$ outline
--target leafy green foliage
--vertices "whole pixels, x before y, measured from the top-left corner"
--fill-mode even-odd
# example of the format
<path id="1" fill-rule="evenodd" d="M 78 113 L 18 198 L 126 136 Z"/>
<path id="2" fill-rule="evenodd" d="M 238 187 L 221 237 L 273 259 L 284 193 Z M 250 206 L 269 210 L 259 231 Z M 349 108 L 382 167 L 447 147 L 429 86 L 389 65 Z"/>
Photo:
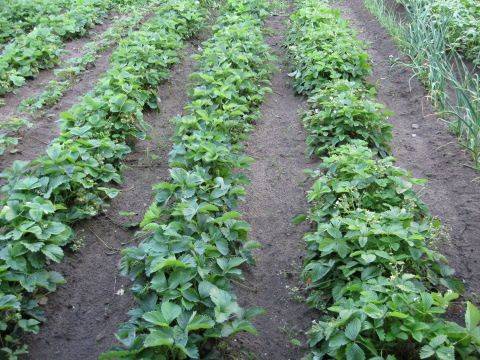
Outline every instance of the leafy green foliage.
<path id="1" fill-rule="evenodd" d="M 340 16 L 338 11 L 322 6 L 312 9 L 301 7 L 291 16 L 292 25 L 287 40 L 287 44 L 294 70 L 290 75 L 293 77 L 295 90 L 301 94 L 308 94 L 314 89 L 318 88 L 319 84 L 335 79 L 361 79 L 370 73 L 371 69 L 368 55 L 356 38 L 356 34 Z"/>
<path id="2" fill-rule="evenodd" d="M 321 222 L 328 218 L 336 217 L 342 212 L 361 208 L 377 212 L 387 211 L 393 207 L 403 207 L 415 213 L 418 220 L 428 215 L 427 207 L 418 199 L 412 185 L 424 185 L 424 180 L 412 178 L 406 171 L 393 165 L 394 160 L 391 156 L 383 159 L 375 159 L 373 151 L 367 147 L 364 141 L 357 140 L 336 149 L 332 149 L 328 156 L 323 158 L 318 170 L 311 171 L 312 176 L 316 179 L 307 197 L 309 201 L 316 204 L 315 221 Z"/>
<path id="3" fill-rule="evenodd" d="M 186 0 L 168 2 L 161 6 L 151 20 L 120 43 L 118 49 L 111 55 L 111 67 L 99 81 L 94 90 L 61 117 L 61 135 L 48 147 L 46 154 L 28 163 L 18 161 L 0 175 L 6 184 L 1 188 L 0 235 L 2 242 L 0 250 L 0 301 L 8 305 L 1 312 L 0 332 L 4 341 L 2 351 L 9 354 L 23 348 L 20 343 L 23 332 L 38 331 L 38 322 L 44 319 L 37 300 L 46 291 L 51 292 L 64 281 L 60 273 L 44 270 L 49 263 L 61 261 L 63 254 L 62 248 L 71 241 L 73 233 L 68 224 L 80 219 L 96 215 L 106 201 L 118 193 L 110 184 L 120 182 L 120 161 L 131 149 L 126 143 L 145 136 L 146 129 L 143 122 L 142 109 L 157 107 L 156 96 L 157 86 L 168 77 L 168 70 L 178 59 L 178 53 L 185 39 L 198 29 L 203 17 L 195 1 Z"/>
<path id="4" fill-rule="evenodd" d="M 0 95 L 7 93 L 24 84 L 26 80 L 36 76 L 40 70 L 51 68 L 57 64 L 62 53 L 62 40 L 85 34 L 87 30 L 101 21 L 111 6 L 111 0 L 77 0 L 67 12 L 47 18 L 30 32 L 16 37 L 13 41 L 6 45 L 0 56 Z"/>
<path id="5" fill-rule="evenodd" d="M 343 80 L 336 80 L 328 83 L 322 88 L 317 90 L 309 99 L 312 108 L 303 115 L 303 122 L 308 132 L 307 141 L 311 153 L 315 152 L 316 155 L 324 155 L 329 148 L 344 144 L 356 139 L 365 140 L 383 156 L 387 154 L 391 137 L 391 125 L 386 122 L 390 112 L 384 110 L 384 106 L 372 100 L 375 93 L 373 87 L 367 90 L 362 83 Z"/>
<path id="6" fill-rule="evenodd" d="M 107 48 L 117 43 L 123 38 L 129 35 L 138 25 L 140 21 L 145 15 L 159 6 L 159 1 L 156 0 L 152 1 L 148 0 L 144 7 L 139 8 L 137 3 L 133 6 L 125 6 L 121 8 L 122 15 L 113 21 L 111 25 L 106 31 L 102 33 L 100 38 L 88 42 L 83 48 L 84 52 L 81 57 L 75 57 L 67 60 L 63 67 L 54 71 L 56 78 L 47 84 L 44 91 L 27 99 L 22 100 L 18 110 L 33 114 L 46 107 L 50 107 L 57 103 L 66 91 L 75 83 L 79 76 L 91 66 Z"/>
<path id="7" fill-rule="evenodd" d="M 50 16 L 54 16 L 58 15 L 71 5 L 72 1 L 70 0 L 56 0 L 52 1 L 46 0 L 3 0 L 1 4 L 0 15 L 0 44 L 8 41 L 33 29 L 38 24 Z"/>
<path id="8" fill-rule="evenodd" d="M 421 5 L 429 15 L 428 21 L 433 24 L 441 22 L 446 24 L 446 39 L 450 48 L 463 53 L 466 58 L 478 65 L 480 64 L 480 5 L 478 2 L 465 0 L 440 0 L 428 1 L 424 0 L 420 1 L 416 0 L 416 3 Z M 396 0 L 407 7 L 412 4 L 412 0 Z"/>
<path id="9" fill-rule="evenodd" d="M 18 143 L 19 138 L 17 137 L 21 130 L 25 127 L 29 127 L 32 125 L 28 121 L 22 118 L 12 118 L 7 121 L 1 124 L 0 125 L 0 156 L 4 154 L 7 149 L 11 152 L 16 152 L 15 147 Z"/>
<path id="10" fill-rule="evenodd" d="M 315 180 L 307 196 L 312 208 L 306 218 L 312 223 L 312 231 L 304 235 L 308 253 L 302 276 L 309 291 L 308 302 L 312 307 L 326 311 L 325 315 L 315 322 L 308 333 L 312 351 L 308 358 L 363 359 L 395 359 L 397 355 L 403 358 L 472 359 L 480 356 L 480 313 L 476 307 L 468 302 L 464 328 L 442 317 L 463 288 L 461 283 L 453 277 L 453 271 L 446 263 L 446 258 L 428 246 L 438 241 L 441 223 L 431 218 L 425 205 L 419 199 L 412 187 L 424 183 L 393 164 L 394 158 L 386 156 L 391 135 L 384 108 L 373 101 L 375 90 L 363 80 L 368 72 L 359 75 L 354 65 L 363 46 L 346 28 L 346 23 L 338 19 L 339 14 L 316 2 L 304 0 L 292 18 L 289 48 L 295 67 L 302 70 L 294 72 L 297 92 L 309 95 L 310 110 L 303 116 L 312 153 L 325 155 L 319 168 L 310 172 Z M 331 43 L 348 44 L 348 49 L 341 56 L 329 61 L 316 55 Z M 327 37 L 322 43 L 315 40 L 320 36 Z M 317 72 L 318 68 L 329 68 L 328 72 Z M 304 64 L 312 64 L 312 70 L 303 68 Z"/>
<path id="11" fill-rule="evenodd" d="M 102 355 L 101 359 L 129 358 L 144 358 L 166 359 L 200 358 L 199 348 L 206 340 L 231 336 L 239 332 L 256 332 L 249 320 L 262 311 L 258 309 L 241 309 L 232 291 L 231 280 L 242 280 L 241 265 L 253 262 L 250 251 L 259 245 L 247 239 L 249 225 L 240 219 L 240 214 L 234 210 L 246 191 L 243 187 L 247 180 L 238 170 L 247 167 L 251 160 L 244 156 L 239 142 L 244 139 L 258 113 L 258 107 L 268 89 L 268 78 L 271 72 L 269 50 L 264 41 L 261 29 L 263 19 L 266 14 L 266 3 L 258 0 L 227 0 L 222 8 L 211 38 L 202 45 L 202 51 L 196 58 L 199 70 L 192 75 L 193 85 L 185 116 L 174 119 L 176 128 L 170 155 L 170 181 L 155 185 L 155 200 L 144 216 L 141 226 L 147 238 L 136 247 L 123 250 L 122 271 L 134 281 L 132 291 L 139 306 L 130 311 L 131 320 L 120 327 L 117 337 L 123 346 Z"/>

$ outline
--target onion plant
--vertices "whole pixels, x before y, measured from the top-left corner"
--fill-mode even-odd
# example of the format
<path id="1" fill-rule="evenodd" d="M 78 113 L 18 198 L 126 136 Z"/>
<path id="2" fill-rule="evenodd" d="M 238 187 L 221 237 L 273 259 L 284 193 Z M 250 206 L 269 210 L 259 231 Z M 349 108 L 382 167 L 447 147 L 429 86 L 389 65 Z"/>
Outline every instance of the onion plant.
<path id="1" fill-rule="evenodd" d="M 457 47 L 451 39 L 451 27 L 453 14 L 445 8 L 441 8 L 433 15 L 430 3 L 424 0 L 408 1 L 397 1 L 405 7 L 406 11 L 405 16 L 401 19 L 390 10 L 383 0 L 364 0 L 365 5 L 394 38 L 399 47 L 408 57 L 410 61 L 400 63 L 411 69 L 427 88 L 429 95 L 439 114 L 443 119 L 449 122 L 450 128 L 459 138 L 462 145 L 471 153 L 475 168 L 480 168 L 480 124 L 479 101 L 480 81 L 475 67 L 467 66 L 462 54 L 456 51 Z"/>

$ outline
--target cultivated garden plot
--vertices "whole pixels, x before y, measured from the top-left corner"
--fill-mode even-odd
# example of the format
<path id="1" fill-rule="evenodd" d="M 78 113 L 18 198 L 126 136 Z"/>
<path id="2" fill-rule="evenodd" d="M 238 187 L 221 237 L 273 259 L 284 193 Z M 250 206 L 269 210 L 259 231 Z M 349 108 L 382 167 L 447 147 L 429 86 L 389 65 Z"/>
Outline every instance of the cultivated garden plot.
<path id="1" fill-rule="evenodd" d="M 0 91 L 4 100 L 0 112 L 0 359 L 480 359 L 479 256 L 480 217 L 474 111 L 478 106 L 475 71 L 477 38 L 474 33 L 478 8 L 460 0 L 425 2 L 400 1 L 411 21 L 394 30 L 393 2 L 346 0 L 340 3 L 323 0 L 276 1 L 258 0 L 55 0 L 49 5 L 43 1 L 2 0 L 4 17 L 0 20 Z M 463 23 L 450 20 L 445 29 L 442 57 L 468 72 L 454 74 L 446 88 L 438 87 L 410 51 L 418 5 L 438 27 L 447 8 L 468 15 Z"/>

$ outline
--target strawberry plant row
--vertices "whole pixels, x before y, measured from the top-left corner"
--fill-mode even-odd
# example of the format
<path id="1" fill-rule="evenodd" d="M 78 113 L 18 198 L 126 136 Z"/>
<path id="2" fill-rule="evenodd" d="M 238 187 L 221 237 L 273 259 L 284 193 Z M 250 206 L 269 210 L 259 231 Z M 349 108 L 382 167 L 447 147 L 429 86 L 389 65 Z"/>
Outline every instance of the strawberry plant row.
<path id="1" fill-rule="evenodd" d="M 24 84 L 27 79 L 35 77 L 40 70 L 51 68 L 57 64 L 63 51 L 63 41 L 70 38 L 83 35 L 92 27 L 103 19 L 112 5 L 112 0 L 78 0 L 72 4 L 71 8 L 65 13 L 49 17 L 27 34 L 19 36 L 5 46 L 0 56 L 0 96 L 5 94 Z"/>
<path id="2" fill-rule="evenodd" d="M 305 235 L 307 257 L 302 275 L 308 290 L 307 302 L 314 308 L 324 311 L 324 315 L 314 322 L 309 332 L 310 359 L 392 359 L 401 358 L 474 359 L 480 357 L 480 311 L 467 301 L 464 327 L 445 319 L 444 314 L 462 289 L 462 283 L 453 277 L 453 270 L 447 265 L 445 257 L 431 247 L 441 239 L 440 222 L 432 217 L 413 189 L 413 185 L 421 185 L 423 180 L 415 179 L 406 171 L 394 165 L 394 158 L 388 155 L 392 127 L 387 123 L 388 111 L 375 101 L 375 88 L 365 81 L 371 70 L 370 60 L 362 44 L 337 11 L 317 1 L 303 0 L 291 18 L 291 26 L 287 43 L 295 70 L 292 74 L 296 91 L 309 97 L 309 108 L 303 116 L 311 152 L 321 156 L 322 162 L 318 169 L 309 172 L 315 181 L 307 196 L 311 207 L 309 214 L 296 220 L 310 220 L 313 230 Z"/>
<path id="3" fill-rule="evenodd" d="M 84 47 L 84 52 L 82 56 L 73 58 L 68 60 L 63 64 L 64 66 L 54 71 L 56 78 L 49 82 L 41 93 L 25 99 L 20 104 L 19 111 L 33 114 L 46 107 L 50 107 L 56 104 L 61 98 L 67 90 L 71 88 L 82 74 L 95 63 L 102 53 L 125 37 L 137 28 L 144 17 L 154 9 L 159 6 L 160 1 L 146 1 L 140 9 L 137 3 L 133 5 L 127 5 L 122 8 L 122 12 L 128 16 L 122 15 L 112 23 L 108 30 L 101 34 L 100 38 L 88 42 Z"/>
<path id="4" fill-rule="evenodd" d="M 56 0 L 52 1 L 46 0 L 1 0 L 0 5 L 0 49 L 3 43 L 15 37 L 31 30 L 46 17 L 53 15 L 57 15 L 64 11 L 71 4 L 71 0 Z"/>
<path id="5" fill-rule="evenodd" d="M 21 343 L 22 335 L 26 332 L 38 333 L 43 316 L 39 302 L 46 292 L 53 292 L 64 280 L 60 274 L 46 269 L 50 262 L 60 262 L 64 255 L 62 248 L 71 241 L 73 234 L 70 224 L 78 220 L 96 215 L 108 199 L 116 196 L 118 190 L 109 186 L 110 182 L 119 183 L 121 162 L 128 152 L 135 139 L 143 138 L 147 130 L 142 117 L 142 110 L 157 107 L 157 85 L 168 77 L 170 67 L 178 61 L 178 54 L 184 39 L 196 32 L 202 23 L 204 16 L 197 0 L 172 0 L 164 3 L 150 20 L 127 38 L 121 41 L 116 51 L 112 54 L 110 68 L 99 81 L 95 88 L 67 112 L 61 115 L 61 135 L 46 149 L 46 154 L 28 163 L 17 161 L 0 175 L 6 183 L 1 189 L 0 232 L 0 333 L 2 341 L 2 351 L 13 358 L 26 350 Z"/>
<path id="6" fill-rule="evenodd" d="M 255 0 L 226 0 L 210 39 L 202 45 L 203 51 L 197 56 L 198 70 L 192 75 L 193 87 L 189 95 L 191 100 L 186 107 L 186 115 L 175 119 L 174 145 L 169 157 L 171 180 L 154 185 L 155 199 L 141 222 L 142 234 L 145 238 L 138 246 L 123 250 L 121 271 L 133 281 L 132 291 L 138 306 L 130 311 L 131 319 L 120 327 L 117 336 L 122 345 L 102 355 L 100 359 L 179 359 L 200 357 L 199 348 L 208 340 L 228 337 L 239 332 L 256 332 L 249 320 L 263 310 L 255 308 L 245 309 L 240 307 L 232 290 L 232 280 L 242 280 L 241 265 L 253 261 L 250 251 L 259 245 L 247 239 L 249 226 L 235 209 L 245 193 L 246 177 L 241 172 L 252 160 L 243 154 L 242 143 L 258 115 L 258 107 L 267 92 L 271 70 L 269 50 L 262 33 L 262 21 L 267 14 L 266 2 Z"/>

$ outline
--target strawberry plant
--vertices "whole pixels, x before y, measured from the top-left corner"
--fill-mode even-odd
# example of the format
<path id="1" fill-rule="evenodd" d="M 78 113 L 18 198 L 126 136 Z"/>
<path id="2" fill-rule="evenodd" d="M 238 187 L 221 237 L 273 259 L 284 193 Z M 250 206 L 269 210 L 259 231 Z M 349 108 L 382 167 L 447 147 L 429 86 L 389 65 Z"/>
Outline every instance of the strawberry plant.
<path id="1" fill-rule="evenodd" d="M 311 351 L 307 359 L 333 358 L 338 359 L 391 359 L 402 358 L 472 359 L 480 356 L 480 312 L 473 304 L 467 303 L 464 327 L 445 319 L 444 314 L 463 288 L 462 283 L 453 277 L 453 271 L 446 263 L 445 257 L 431 248 L 440 238 L 440 222 L 429 215 L 427 208 L 419 199 L 412 187 L 423 184 L 422 180 L 414 179 L 406 171 L 394 166 L 394 158 L 388 156 L 391 126 L 386 123 L 388 112 L 373 100 L 375 89 L 364 80 L 369 71 L 359 73 L 358 61 L 364 47 L 337 12 L 310 0 L 299 2 L 299 8 L 293 16 L 288 45 L 295 70 L 293 74 L 296 91 L 309 96 L 310 110 L 303 116 L 311 152 L 323 156 L 321 167 L 309 173 L 315 178 L 307 197 L 312 209 L 306 217 L 312 224 L 312 231 L 306 234 L 307 256 L 302 276 L 309 294 L 307 300 L 312 307 L 325 311 L 308 332 Z M 328 57 L 331 47 L 343 49 L 345 43 L 349 46 L 340 56 Z M 367 56 L 363 61 L 370 64 Z"/>
<path id="2" fill-rule="evenodd" d="M 27 120 L 19 118 L 13 118 L 1 124 L 0 125 L 0 156 L 4 154 L 7 149 L 11 152 L 16 152 L 15 147 L 18 143 L 18 138 L 17 136 L 23 127 L 29 127 L 32 125 Z"/>
<path id="3" fill-rule="evenodd" d="M 59 14 L 64 11 L 69 7 L 72 1 L 70 0 L 56 0 L 52 1 L 40 0 L 23 0 L 19 1 L 5 0 L 1 3 L 0 16 L 0 43 L 6 42 L 18 36 L 30 31 L 45 18 Z"/>
<path id="4" fill-rule="evenodd" d="M 130 312 L 131 319 L 120 327 L 117 337 L 122 345 L 102 355 L 100 359 L 169 358 L 200 358 L 200 346 L 207 341 L 230 336 L 241 331 L 256 332 L 249 320 L 262 311 L 255 308 L 242 310 L 233 294 L 231 280 L 242 280 L 241 265 L 253 262 L 250 251 L 259 245 L 247 238 L 249 226 L 235 209 L 245 192 L 244 187 L 247 180 L 238 170 L 245 168 L 252 161 L 243 154 L 240 142 L 252 127 L 252 122 L 258 115 L 258 107 L 268 89 L 268 78 L 271 72 L 269 50 L 264 41 L 261 29 L 266 12 L 266 3 L 258 0 L 226 0 L 211 38 L 202 45 L 202 51 L 196 58 L 199 70 L 192 75 L 193 86 L 186 115 L 175 119 L 174 145 L 170 154 L 170 181 L 154 185 L 155 199 L 141 222 L 142 234 L 147 237 L 138 246 L 123 250 L 122 272 L 133 280 L 132 290 L 138 306 Z"/>
<path id="5" fill-rule="evenodd" d="M 293 83 L 296 91 L 301 94 L 308 94 L 313 90 L 317 88 L 320 83 L 324 83 L 334 79 L 361 79 L 371 73 L 371 67 L 368 56 L 363 47 L 355 38 L 355 34 L 349 29 L 347 24 L 339 15 L 339 11 L 321 6 L 314 13 L 310 13 L 308 9 L 301 7 L 291 16 L 292 24 L 287 40 L 291 62 L 294 66 L 294 71 L 289 75 L 293 77 Z M 343 41 L 337 41 L 339 37 Z"/>
<path id="6" fill-rule="evenodd" d="M 129 144 L 145 135 L 146 128 L 143 124 L 142 110 L 146 108 L 157 108 L 156 91 L 158 84 L 168 77 L 168 70 L 178 59 L 178 54 L 184 39 L 197 31 L 203 20 L 203 13 L 197 2 L 193 0 L 168 2 L 159 7 L 152 19 L 120 43 L 118 49 L 111 55 L 111 67 L 91 92 L 69 111 L 62 115 L 61 134 L 47 149 L 46 154 L 28 163 L 18 161 L 0 175 L 6 184 L 1 188 L 0 235 L 2 242 L 0 249 L 0 299 L 2 352 L 13 357 L 16 353 L 25 351 L 25 346 L 20 343 L 24 332 L 38 332 L 43 315 L 37 300 L 65 281 L 60 274 L 46 269 L 49 263 L 62 261 L 63 247 L 72 240 L 73 232 L 69 225 L 76 220 L 96 215 L 108 199 L 116 196 L 119 191 L 110 185 L 120 181 L 120 162 L 130 150 Z"/>
<path id="7" fill-rule="evenodd" d="M 445 257 L 430 248 L 439 235 L 439 223 L 428 216 L 425 205 L 420 202 L 412 190 L 412 179 L 402 170 L 393 166 L 392 159 L 377 160 L 364 142 L 355 142 L 332 150 L 331 156 L 324 158 L 326 171 L 315 173 L 316 180 L 308 196 L 313 208 L 307 218 L 316 224 L 315 230 L 305 235 L 308 255 L 303 277 L 309 288 L 308 303 L 316 308 L 330 311 L 328 315 L 315 322 L 308 334 L 313 357 L 351 358 L 356 354 L 364 357 L 393 358 L 401 352 L 407 352 L 409 358 L 424 358 L 455 359 L 455 353 L 465 358 L 479 353 L 478 323 L 474 328 L 468 329 L 441 317 L 458 294 L 450 290 L 442 293 L 437 290 L 446 288 L 462 291 L 462 284 L 452 277 L 453 271 L 446 263 Z"/>
<path id="8" fill-rule="evenodd" d="M 383 156 L 387 155 L 389 148 L 389 143 L 392 137 L 391 132 L 391 127 L 386 120 L 391 113 L 385 110 L 383 105 L 374 101 L 373 97 L 375 93 L 373 88 L 367 89 L 362 83 L 345 80 L 336 80 L 328 83 L 323 87 L 317 90 L 309 99 L 312 108 L 303 115 L 303 123 L 308 132 L 307 141 L 311 153 L 315 152 L 316 155 L 323 155 L 332 147 L 347 143 L 355 139 L 365 140 Z"/>

